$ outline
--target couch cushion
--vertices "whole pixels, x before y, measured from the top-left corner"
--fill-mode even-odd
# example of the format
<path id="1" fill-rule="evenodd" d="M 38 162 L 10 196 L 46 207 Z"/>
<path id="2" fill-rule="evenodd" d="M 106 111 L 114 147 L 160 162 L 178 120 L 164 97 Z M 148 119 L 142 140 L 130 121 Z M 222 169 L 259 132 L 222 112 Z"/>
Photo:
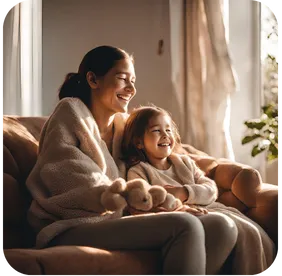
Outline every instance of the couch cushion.
<path id="1" fill-rule="evenodd" d="M 16 249 L 4 250 L 5 256 L 8 262 L 13 268 L 22 273 L 32 275 L 36 274 L 57 275 L 130 275 L 161 274 L 161 264 L 160 251 L 109 251 L 95 248 L 79 246 L 57 246 L 55 247 L 40 250 L 24 249 Z"/>
<path id="2" fill-rule="evenodd" d="M 2 126 L 3 136 L 2 141 L 4 146 L 7 148 L 11 155 L 10 158 L 7 153 L 3 156 L 1 156 L 1 162 L 7 162 L 9 157 L 9 163 L 15 165 L 16 162 L 19 172 L 19 181 L 24 182 L 31 170 L 35 163 L 37 157 L 38 141 L 28 130 L 28 129 L 19 122 L 16 117 L 9 117 L 3 116 L 2 121 Z M 2 168 L 4 172 L 8 173 L 10 169 L 6 166 Z M 12 156 L 15 162 L 12 162 L 11 157 Z"/>
<path id="3" fill-rule="evenodd" d="M 31 196 L 26 188 L 25 183 L 27 177 L 36 162 L 38 146 L 38 141 L 41 129 L 47 118 L 41 117 L 30 117 L 4 116 L 3 119 L 3 191 L 4 195 L 3 200 L 3 206 L 4 240 L 3 238 L 4 248 L 23 247 L 29 247 L 34 239 L 27 223 L 26 218 L 26 213 L 31 201 Z"/>
<path id="4" fill-rule="evenodd" d="M 22 248 L 24 243 L 24 237 L 23 237 L 21 229 L 18 227 L 12 227 L 0 226 L 0 249 L 18 248 Z"/>
<path id="5" fill-rule="evenodd" d="M 9 224 L 16 225 L 22 222 L 25 218 L 25 210 L 23 201 L 20 190 L 18 181 L 10 175 L 3 172 L 1 177 L 0 194 L 0 218 L 1 224 Z"/>

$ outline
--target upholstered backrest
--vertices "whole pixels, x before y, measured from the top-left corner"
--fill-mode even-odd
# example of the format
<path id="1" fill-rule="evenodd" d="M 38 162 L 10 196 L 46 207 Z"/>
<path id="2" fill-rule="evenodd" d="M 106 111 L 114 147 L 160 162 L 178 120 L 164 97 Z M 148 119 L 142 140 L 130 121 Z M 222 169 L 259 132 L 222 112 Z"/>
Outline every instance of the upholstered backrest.
<path id="1" fill-rule="evenodd" d="M 26 188 L 25 183 L 27 177 L 36 162 L 38 145 L 38 141 L 42 127 L 47 118 L 43 117 L 28 117 L 4 116 L 3 119 L 3 219 L 4 226 L 3 231 L 4 236 L 3 238 L 4 248 L 29 247 L 33 245 L 34 240 L 34 236 L 28 226 L 26 219 L 26 213 L 31 201 L 30 195 Z"/>

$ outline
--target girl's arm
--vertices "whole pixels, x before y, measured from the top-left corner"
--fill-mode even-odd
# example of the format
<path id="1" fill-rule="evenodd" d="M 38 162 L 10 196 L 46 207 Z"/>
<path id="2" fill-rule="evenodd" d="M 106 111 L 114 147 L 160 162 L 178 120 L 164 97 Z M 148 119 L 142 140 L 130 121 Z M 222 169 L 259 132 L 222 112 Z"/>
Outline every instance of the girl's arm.
<path id="1" fill-rule="evenodd" d="M 167 185 L 168 186 L 163 186 L 166 190 L 177 198 L 178 198 L 183 202 L 186 198 L 187 200 L 187 195 L 188 193 L 186 188 L 184 187 L 175 187 Z M 127 174 L 127 180 L 133 180 L 131 179 L 141 178 L 145 180 L 149 183 L 149 180 L 147 176 L 146 177 L 146 172 L 141 169 L 138 165 L 134 166 L 134 167 L 130 168 Z M 171 212 L 178 211 L 187 212 L 197 216 L 202 215 L 208 213 L 204 210 L 199 209 L 196 207 L 190 207 L 186 205 L 184 205 L 173 211 Z M 155 207 L 151 210 L 148 212 L 140 211 L 130 207 L 128 207 L 127 210 L 131 215 L 142 215 L 150 213 L 168 212 L 169 211 L 162 207 Z"/>
<path id="2" fill-rule="evenodd" d="M 192 204 L 207 205 L 212 203 L 217 199 L 218 195 L 218 191 L 216 183 L 212 180 L 204 175 L 204 174 L 198 167 L 192 159 L 191 160 L 188 156 L 184 156 L 188 158 L 185 158 L 185 163 L 189 165 L 193 174 L 194 179 L 194 183 L 188 184 L 184 184 L 184 186 L 188 191 L 189 195 L 187 200 L 184 203 Z"/>

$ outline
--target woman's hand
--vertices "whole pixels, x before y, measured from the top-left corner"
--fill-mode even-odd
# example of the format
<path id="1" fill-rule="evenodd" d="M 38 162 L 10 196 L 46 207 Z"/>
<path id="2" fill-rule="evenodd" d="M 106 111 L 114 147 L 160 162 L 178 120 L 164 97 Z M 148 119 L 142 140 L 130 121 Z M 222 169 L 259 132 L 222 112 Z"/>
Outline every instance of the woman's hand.
<path id="1" fill-rule="evenodd" d="M 168 185 L 164 186 L 164 187 L 168 193 L 172 194 L 175 197 L 181 200 L 181 202 L 183 202 L 187 200 L 189 196 L 189 192 L 188 191 L 184 186 L 182 187 L 176 187 Z"/>

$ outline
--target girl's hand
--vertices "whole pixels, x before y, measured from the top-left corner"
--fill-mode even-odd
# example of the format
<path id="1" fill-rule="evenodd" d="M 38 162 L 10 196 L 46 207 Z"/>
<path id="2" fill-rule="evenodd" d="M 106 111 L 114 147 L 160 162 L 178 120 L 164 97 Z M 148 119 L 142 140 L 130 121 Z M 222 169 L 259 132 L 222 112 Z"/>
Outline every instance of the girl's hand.
<path id="1" fill-rule="evenodd" d="M 175 197 L 181 200 L 181 202 L 183 202 L 187 200 L 189 196 L 189 194 L 188 190 L 184 187 L 176 187 L 168 185 L 164 186 L 164 187 L 168 193 L 172 194 Z"/>
<path id="2" fill-rule="evenodd" d="M 208 210 L 204 208 L 195 206 L 191 206 L 191 207 L 188 205 L 184 205 L 182 206 L 175 210 L 175 211 L 179 211 L 186 212 L 190 213 L 196 216 L 205 215 L 203 214 L 208 214 Z"/>

